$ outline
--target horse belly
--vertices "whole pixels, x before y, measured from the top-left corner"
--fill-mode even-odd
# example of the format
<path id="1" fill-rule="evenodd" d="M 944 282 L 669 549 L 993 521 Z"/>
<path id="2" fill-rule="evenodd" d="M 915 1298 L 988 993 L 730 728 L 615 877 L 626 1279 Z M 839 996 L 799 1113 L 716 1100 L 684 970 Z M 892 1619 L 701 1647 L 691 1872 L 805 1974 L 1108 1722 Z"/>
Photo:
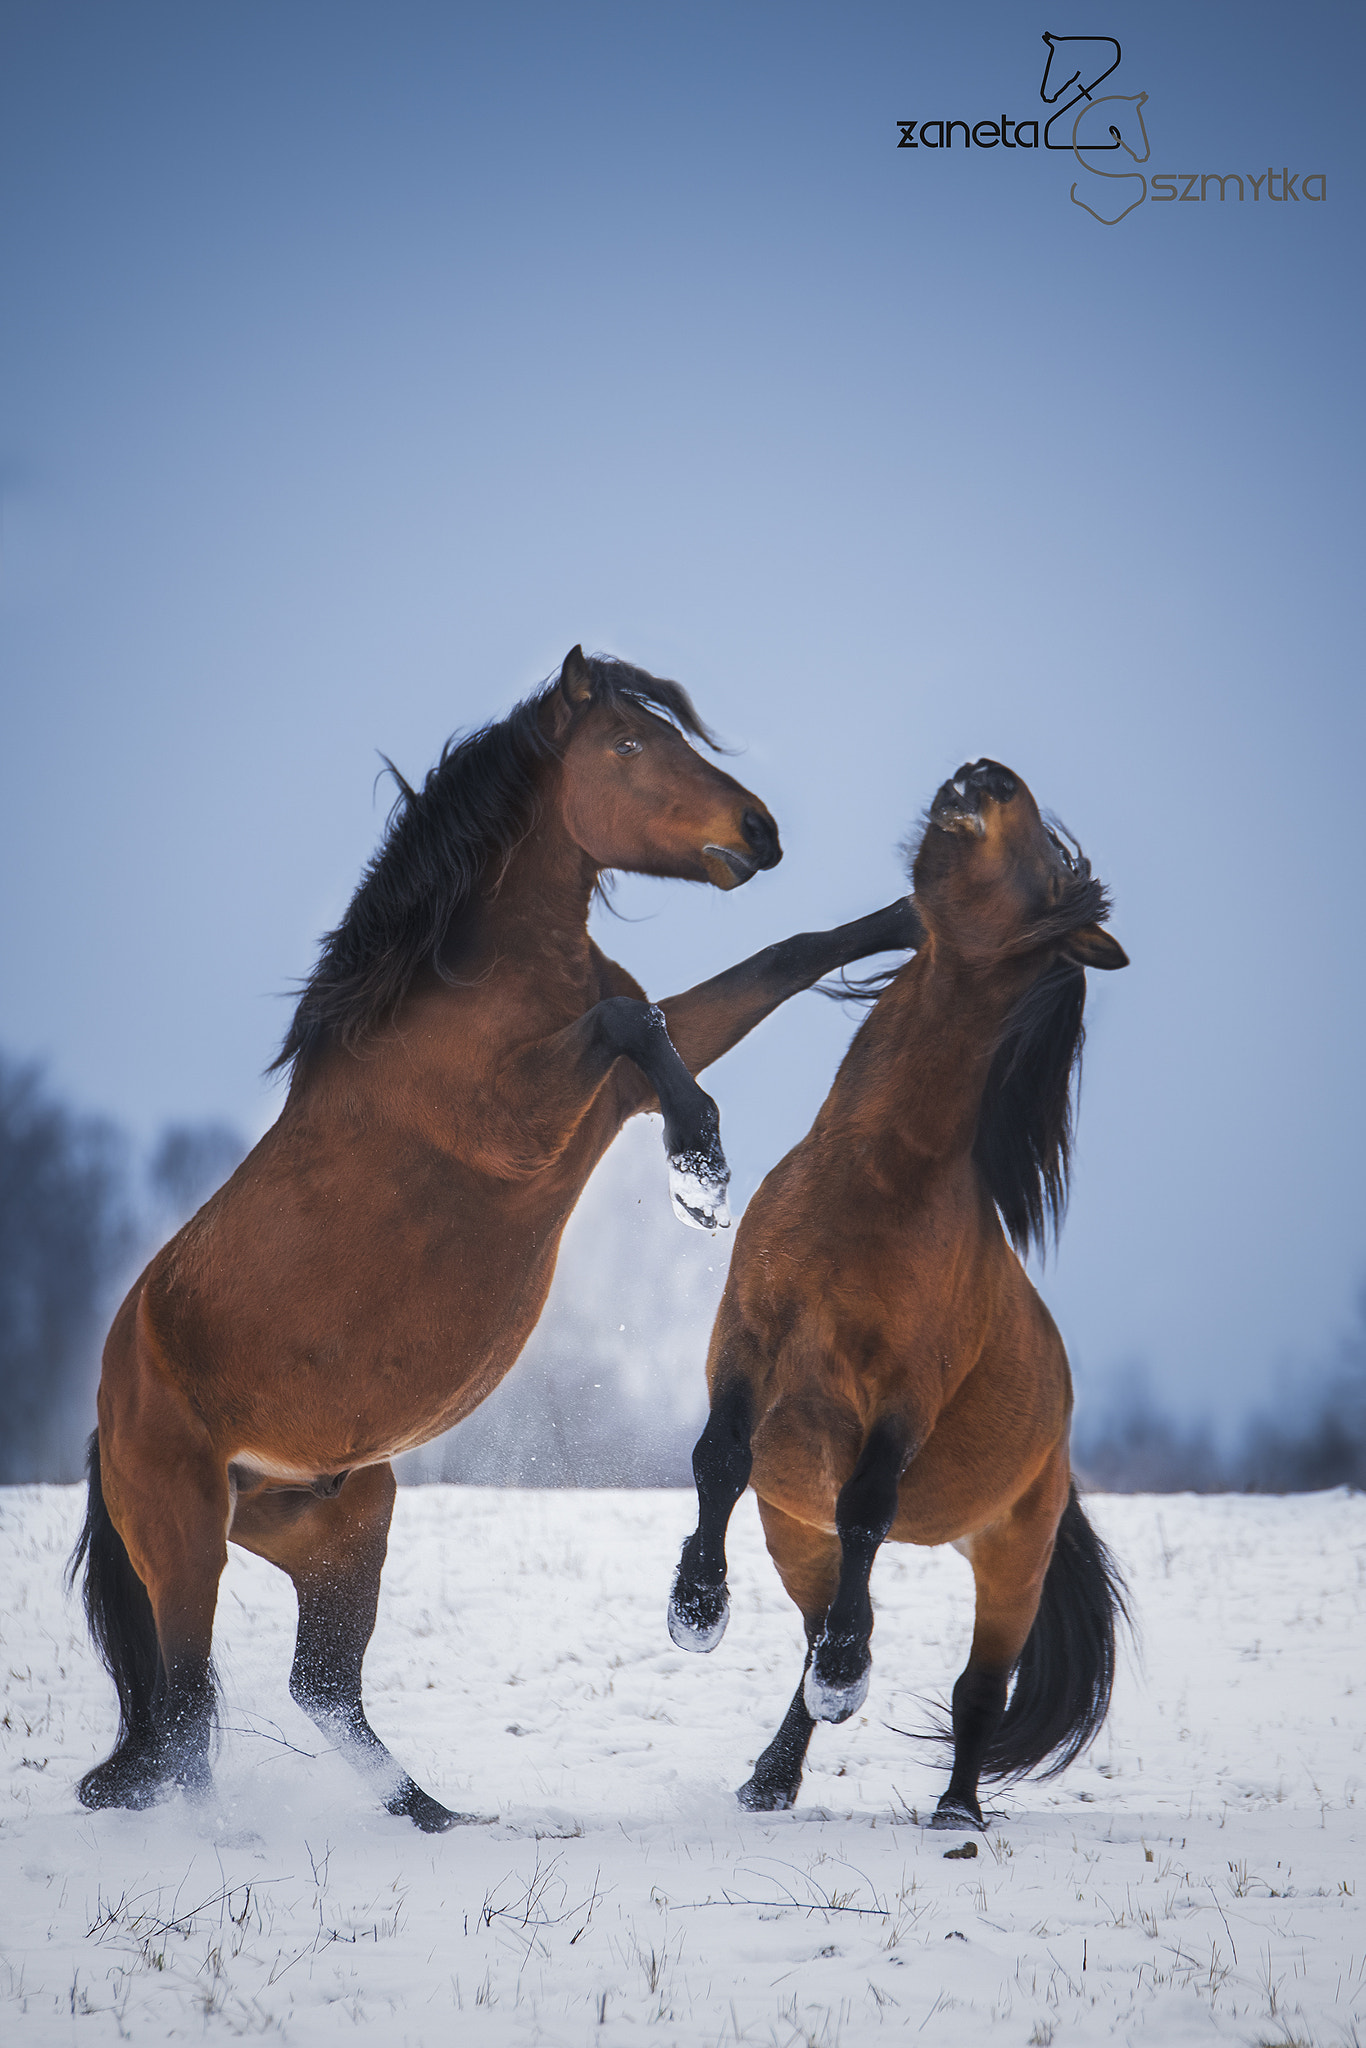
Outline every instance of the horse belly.
<path id="1" fill-rule="evenodd" d="M 903 1476 L 891 1540 L 929 1546 L 955 1541 L 994 1523 L 1027 1492 L 1067 1434 L 1070 1415 L 1070 1381 L 1060 1344 L 1037 1357 L 1014 1358 L 1005 1366 L 989 1358 L 980 1363 L 951 1400 Z"/>
<path id="2" fill-rule="evenodd" d="M 316 1205 L 257 1205 L 256 1211 L 223 1219 L 211 1242 L 177 1241 L 148 1276 L 149 1308 L 165 1366 L 228 1455 L 280 1476 L 323 1473 L 386 1458 L 441 1433 L 476 1407 L 516 1360 L 540 1313 L 552 1276 L 559 1229 L 518 1214 L 490 1217 L 490 1204 L 458 1199 L 441 1210 L 384 1200 L 316 1214 Z"/>

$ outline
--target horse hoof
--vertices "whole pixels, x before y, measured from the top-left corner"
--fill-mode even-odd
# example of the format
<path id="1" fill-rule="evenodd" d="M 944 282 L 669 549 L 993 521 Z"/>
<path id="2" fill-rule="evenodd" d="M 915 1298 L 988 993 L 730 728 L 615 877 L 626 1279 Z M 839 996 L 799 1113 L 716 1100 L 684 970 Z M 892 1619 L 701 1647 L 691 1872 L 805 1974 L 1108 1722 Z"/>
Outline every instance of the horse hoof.
<path id="1" fill-rule="evenodd" d="M 158 1767 L 145 1760 L 140 1762 L 115 1756 L 86 1774 L 78 1785 L 77 1796 L 86 1809 L 97 1810 L 114 1807 L 132 1810 L 144 1810 L 168 1797 L 169 1789 L 165 1775 Z"/>
<path id="2" fill-rule="evenodd" d="M 726 1585 L 697 1587 L 689 1594 L 680 1598 L 677 1581 L 667 1609 L 667 1625 L 671 1639 L 679 1649 L 698 1654 L 708 1654 L 720 1643 L 728 1624 L 730 1604 Z"/>
<path id="3" fill-rule="evenodd" d="M 407 1817 L 421 1832 L 433 1834 L 442 1833 L 458 1825 L 482 1824 L 484 1817 L 449 1810 L 412 1782 L 386 1804 L 386 1811 L 397 1817 Z"/>
<path id="4" fill-rule="evenodd" d="M 831 1680 L 821 1669 L 821 1650 L 825 1645 L 823 1640 L 818 1645 L 804 1680 L 803 1695 L 807 1710 L 815 1720 L 838 1724 L 848 1719 L 865 1701 L 869 1688 L 871 1669 L 870 1657 L 859 1673 L 850 1680 Z"/>
<path id="5" fill-rule="evenodd" d="M 735 1795 L 739 1805 L 747 1811 L 756 1812 L 787 1811 L 792 1809 L 795 1804 L 799 1787 L 759 1783 L 757 1777 L 753 1777 L 737 1790 Z"/>
<path id="6" fill-rule="evenodd" d="M 930 1828 L 941 1831 L 958 1831 L 970 1830 L 984 1832 L 986 1825 L 979 1806 L 973 1808 L 960 1801 L 949 1802 L 947 1798 L 941 1800 L 928 1824 Z"/>
<path id="7" fill-rule="evenodd" d="M 714 1162 L 695 1152 L 669 1155 L 670 1195 L 675 1216 L 685 1225 L 708 1233 L 730 1228 L 731 1221 L 726 1192 L 730 1172 L 722 1165 L 719 1174 Z"/>

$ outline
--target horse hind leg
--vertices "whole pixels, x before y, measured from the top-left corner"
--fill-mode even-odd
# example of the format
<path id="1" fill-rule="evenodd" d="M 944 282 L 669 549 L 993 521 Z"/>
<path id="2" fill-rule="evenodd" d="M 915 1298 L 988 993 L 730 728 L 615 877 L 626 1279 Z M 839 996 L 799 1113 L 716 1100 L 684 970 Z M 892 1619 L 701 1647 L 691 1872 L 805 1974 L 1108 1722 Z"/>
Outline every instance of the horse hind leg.
<path id="1" fill-rule="evenodd" d="M 939 1827 L 984 1826 L 978 1794 L 979 1778 L 1020 1776 L 1052 1758 L 1052 1772 L 1064 1768 L 1097 1731 L 1107 1710 L 1114 1670 L 1116 1620 L 1125 1613 L 1123 1585 L 1111 1559 L 1084 1515 L 1070 1480 L 1064 1447 L 1006 1517 L 965 1544 L 976 1582 L 976 1618 L 969 1660 L 953 1689 L 952 1704 L 954 1754 L 951 1777 L 932 1824 Z M 1016 1672 L 1015 1691 L 1006 1705 L 1011 1672 Z"/>
<path id="2" fill-rule="evenodd" d="M 298 1601 L 298 1628 L 289 1688 L 295 1701 L 373 1787 L 388 1813 L 409 1818 L 422 1832 L 440 1832 L 472 1817 L 449 1810 L 419 1787 L 397 1762 L 367 1720 L 362 1699 L 362 1665 L 374 1628 L 396 1487 L 391 1466 L 382 1464 L 351 1472 L 333 1493 L 278 1490 L 239 1498 L 231 1539 L 276 1564 L 293 1580 Z"/>
<path id="3" fill-rule="evenodd" d="M 667 1623 L 671 1639 L 679 1648 L 700 1654 L 712 1651 L 723 1637 L 729 1617 L 725 1542 L 729 1519 L 749 1480 L 752 1464 L 751 1438 L 753 1405 L 749 1384 L 735 1380 L 713 1401 L 708 1421 L 693 1453 L 693 1470 L 698 1493 L 699 1515 L 697 1530 L 684 1542 L 668 1605 Z"/>
<path id="4" fill-rule="evenodd" d="M 68 1567 L 67 1584 L 72 1587 L 84 1567 L 82 1594 L 89 1631 L 117 1689 L 120 1727 L 112 1754 L 82 1777 L 77 1794 L 87 1807 L 123 1806 L 137 1808 L 150 1804 L 159 1794 L 161 1782 L 152 1704 L 161 1670 L 155 1622 L 148 1594 L 109 1515 L 102 1488 L 98 1431 L 90 1436 L 87 1459 L 88 1497 L 85 1522 Z"/>
<path id="5" fill-rule="evenodd" d="M 126 1408 L 109 1388 L 102 1388 L 100 1428 L 90 1450 L 88 1517 L 72 1568 L 85 1564 L 84 1597 L 92 1634 L 114 1679 L 120 1703 L 120 1735 L 111 1756 L 82 1779 L 79 1796 L 88 1807 L 149 1805 L 169 1782 L 201 1797 L 210 1787 L 209 1751 L 217 1712 L 211 1648 L 218 1582 L 226 1557 L 229 1486 L 202 1428 L 152 1367 L 142 1371 L 138 1403 Z"/>

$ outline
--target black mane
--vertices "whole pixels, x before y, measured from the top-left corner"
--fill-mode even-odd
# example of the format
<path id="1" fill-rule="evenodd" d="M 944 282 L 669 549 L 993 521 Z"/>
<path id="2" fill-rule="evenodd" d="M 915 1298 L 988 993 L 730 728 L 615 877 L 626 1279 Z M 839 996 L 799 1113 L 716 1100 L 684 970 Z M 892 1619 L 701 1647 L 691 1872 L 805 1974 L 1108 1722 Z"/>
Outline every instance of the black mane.
<path id="1" fill-rule="evenodd" d="M 502 719 L 461 738 L 451 737 L 420 789 L 415 789 L 385 760 L 400 788 L 383 836 L 339 926 L 324 937 L 318 961 L 304 984 L 288 1034 L 269 1071 L 290 1067 L 323 1041 L 355 1050 L 369 1033 L 391 1020 L 420 967 L 440 969 L 440 954 L 484 876 L 501 865 L 536 822 L 540 773 L 560 752 L 547 733 L 546 708 L 560 685 L 554 677 Z M 626 697 L 663 712 L 684 731 L 714 746 L 715 741 L 680 685 L 606 656 L 586 659 L 594 705 Z"/>
<path id="2" fill-rule="evenodd" d="M 1067 1207 L 1075 1111 L 1084 1044 L 1085 970 L 1065 957 L 1054 957 L 1013 1006 L 998 1040 L 986 1081 L 973 1153 L 1010 1238 L 1023 1257 L 1033 1248 L 1043 1257 L 1050 1233 L 1056 1242 Z M 1106 921 L 1110 910 L 1108 895 L 1079 849 L 1071 855 L 1054 836 L 1072 872 L 1070 888 L 1029 935 L 1030 944 L 1054 945 L 1082 926 Z"/>
<path id="3" fill-rule="evenodd" d="M 1043 1257 L 1050 1234 L 1056 1242 L 1066 1211 L 1075 1117 L 1075 1085 L 1079 1083 L 1084 1043 L 1085 970 L 1067 959 L 1054 957 L 1016 1003 L 1005 1022 L 989 1068 L 972 1152 L 1009 1236 L 1023 1257 L 1035 1248 Z M 1045 825 L 1071 876 L 1061 899 L 1026 933 L 1022 946 L 1048 948 L 1083 926 L 1107 921 L 1110 911 L 1108 892 L 1093 876 L 1089 860 L 1056 820 Z M 906 968 L 904 962 L 865 978 L 817 984 L 817 992 L 839 1001 L 872 1004 Z M 928 814 L 903 848 L 909 874 Z"/>

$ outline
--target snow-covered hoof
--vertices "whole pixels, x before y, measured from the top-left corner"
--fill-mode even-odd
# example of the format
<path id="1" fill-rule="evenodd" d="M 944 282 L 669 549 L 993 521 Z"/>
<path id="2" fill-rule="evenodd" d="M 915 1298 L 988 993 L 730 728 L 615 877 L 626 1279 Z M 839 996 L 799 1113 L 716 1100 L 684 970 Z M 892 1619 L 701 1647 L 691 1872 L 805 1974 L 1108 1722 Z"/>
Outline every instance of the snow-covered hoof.
<path id="1" fill-rule="evenodd" d="M 832 1656 L 828 1638 L 821 1637 L 804 1678 L 803 1695 L 808 1710 L 815 1720 L 838 1724 L 846 1720 L 865 1702 L 869 1688 L 872 1660 L 865 1647 L 863 1667 L 851 1677 L 830 1673 L 826 1667 Z"/>
<path id="2" fill-rule="evenodd" d="M 675 1216 L 685 1225 L 710 1233 L 730 1227 L 731 1221 L 726 1192 L 731 1172 L 724 1162 L 697 1152 L 684 1152 L 669 1156 L 670 1195 Z"/>
<path id="3" fill-rule="evenodd" d="M 939 1803 L 928 1824 L 933 1829 L 941 1831 L 985 1831 L 986 1825 L 980 1807 L 975 1804 L 971 1807 L 957 1798 L 950 1800 L 946 1795 Z"/>
<path id="4" fill-rule="evenodd" d="M 758 1812 L 789 1811 L 795 1804 L 799 1786 L 769 1783 L 761 1783 L 756 1774 L 738 1789 L 735 1796 L 739 1805 L 747 1811 Z"/>
<path id="5" fill-rule="evenodd" d="M 159 1767 L 153 1754 L 129 1751 L 116 1752 L 104 1764 L 93 1769 L 82 1778 L 78 1787 L 78 1798 L 85 1807 L 95 1810 L 111 1807 L 144 1810 L 170 1797 L 174 1786 Z"/>
<path id="6" fill-rule="evenodd" d="M 676 1579 L 667 1610 L 667 1625 L 671 1639 L 679 1649 L 699 1654 L 709 1653 L 720 1643 L 728 1624 L 730 1604 L 726 1585 L 695 1587 L 682 1596 Z"/>
<path id="7" fill-rule="evenodd" d="M 408 1818 L 421 1832 L 434 1834 L 444 1832 L 456 1826 L 488 1824 L 484 1817 L 449 1810 L 410 1780 L 406 1780 L 399 1790 L 384 1802 L 386 1811 L 395 1817 Z"/>

